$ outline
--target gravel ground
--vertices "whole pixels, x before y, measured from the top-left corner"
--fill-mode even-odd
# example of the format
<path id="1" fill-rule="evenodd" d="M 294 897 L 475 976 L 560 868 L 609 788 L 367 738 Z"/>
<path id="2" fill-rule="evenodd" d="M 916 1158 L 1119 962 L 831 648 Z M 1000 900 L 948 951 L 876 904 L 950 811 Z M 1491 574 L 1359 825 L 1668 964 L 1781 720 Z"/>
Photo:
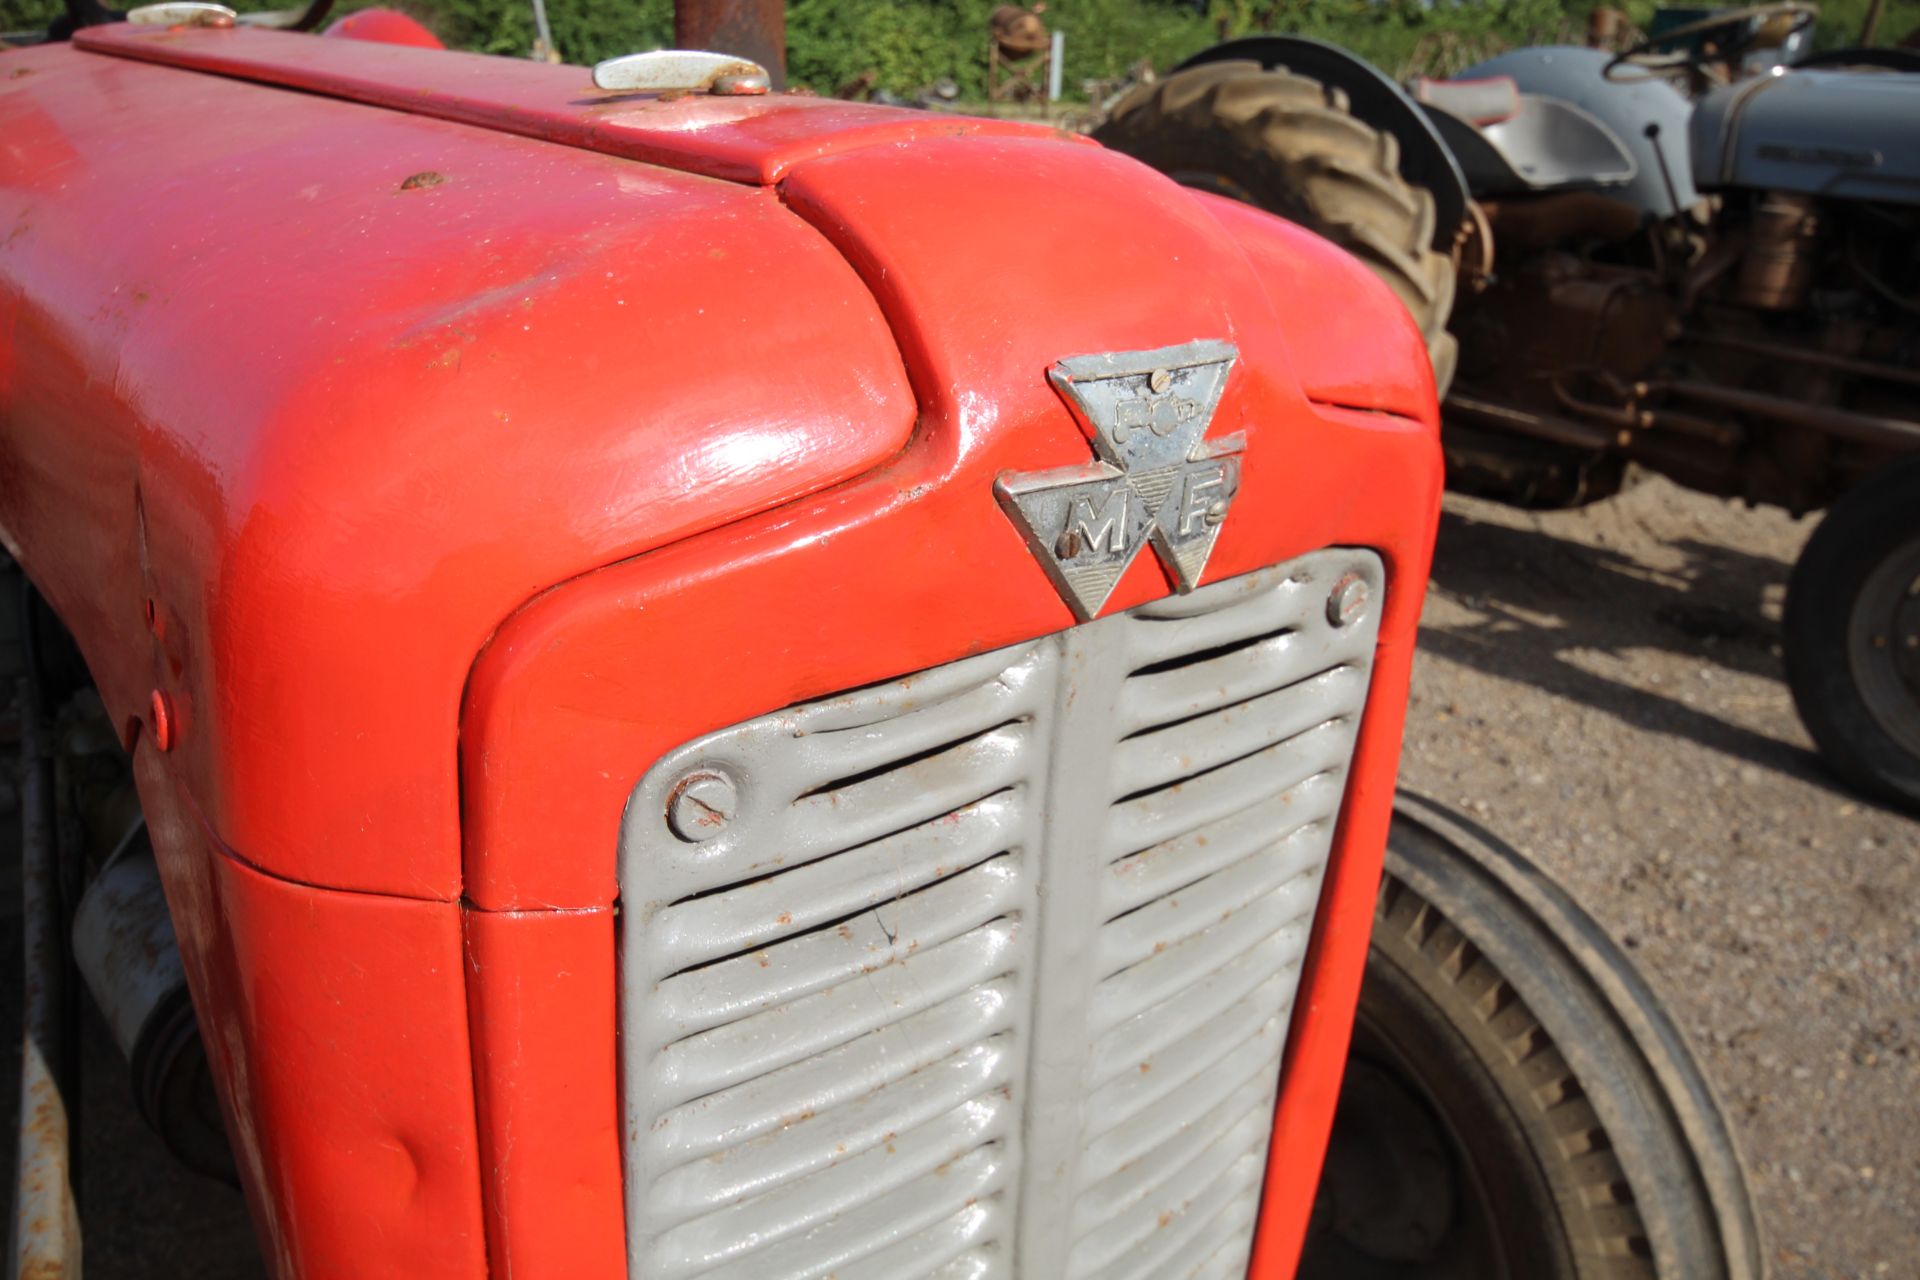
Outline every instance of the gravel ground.
<path id="1" fill-rule="evenodd" d="M 1823 771 L 1782 681 L 1779 616 L 1790 565 L 1815 523 L 1702 497 L 1655 480 L 1587 510 L 1534 514 L 1449 495 L 1416 665 L 1403 778 L 1405 786 L 1469 812 L 1557 875 L 1633 954 L 1692 1037 L 1741 1139 L 1776 1279 L 1920 1275 L 1920 822 L 1848 793 Z"/>
<path id="2" fill-rule="evenodd" d="M 1470 813 L 1553 871 L 1635 955 L 1691 1035 L 1743 1141 L 1776 1279 L 1920 1275 L 1920 984 L 1914 942 L 1920 919 L 1920 823 L 1846 794 L 1823 773 L 1781 681 L 1777 623 L 1787 570 L 1812 525 L 1703 498 L 1656 481 L 1586 511 L 1533 515 L 1449 496 L 1415 683 L 1404 774 L 1407 786 Z M 83 1200 L 91 1280 L 253 1277 L 260 1274 L 237 1193 L 174 1169 L 132 1113 L 116 1056 L 95 1018 L 89 1022 Z M 10 946 L 0 960 L 0 1025 L 17 1025 L 18 956 Z M 0 936 L 17 937 L 17 901 L 0 892 Z M 12 1097 L 14 1062 L 0 1063 L 0 1089 Z"/>

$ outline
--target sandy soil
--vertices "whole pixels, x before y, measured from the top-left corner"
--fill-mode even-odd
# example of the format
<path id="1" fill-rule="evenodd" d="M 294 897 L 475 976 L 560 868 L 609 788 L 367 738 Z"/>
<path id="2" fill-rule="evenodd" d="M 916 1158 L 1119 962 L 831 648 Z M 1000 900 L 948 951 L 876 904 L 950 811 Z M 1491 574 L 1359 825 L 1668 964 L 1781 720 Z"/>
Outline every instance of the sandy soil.
<path id="1" fill-rule="evenodd" d="M 1920 821 L 1849 794 L 1822 769 L 1782 682 L 1779 615 L 1789 568 L 1814 523 L 1689 494 L 1658 480 L 1586 510 L 1536 515 L 1449 496 L 1415 675 L 1403 783 L 1471 813 L 1554 872 L 1632 952 L 1691 1036 L 1734 1121 L 1777 1278 L 1920 1276 Z"/>

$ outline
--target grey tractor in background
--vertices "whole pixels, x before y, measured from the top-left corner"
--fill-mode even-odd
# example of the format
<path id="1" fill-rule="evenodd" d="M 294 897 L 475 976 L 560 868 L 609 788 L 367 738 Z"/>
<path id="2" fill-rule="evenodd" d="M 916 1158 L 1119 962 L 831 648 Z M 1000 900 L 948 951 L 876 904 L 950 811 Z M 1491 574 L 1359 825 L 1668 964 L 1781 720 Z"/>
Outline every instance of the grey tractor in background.
<path id="1" fill-rule="evenodd" d="M 1511 50 L 1448 80 L 1400 84 L 1344 50 L 1298 37 L 1262 37 L 1221 44 L 1120 101 L 1095 136 L 1189 184 L 1250 202 L 1304 224 L 1359 256 L 1397 291 L 1426 335 L 1444 400 L 1444 439 L 1453 486 L 1529 507 L 1571 506 L 1611 496 L 1640 468 L 1704 491 L 1804 512 L 1829 508 L 1791 575 L 1783 634 L 1787 676 L 1803 720 L 1833 768 L 1860 789 L 1920 808 L 1920 55 L 1900 49 L 1850 49 L 1805 57 L 1813 6 L 1776 3 L 1737 10 L 1664 11 L 1647 39 L 1621 52 L 1570 46 Z"/>

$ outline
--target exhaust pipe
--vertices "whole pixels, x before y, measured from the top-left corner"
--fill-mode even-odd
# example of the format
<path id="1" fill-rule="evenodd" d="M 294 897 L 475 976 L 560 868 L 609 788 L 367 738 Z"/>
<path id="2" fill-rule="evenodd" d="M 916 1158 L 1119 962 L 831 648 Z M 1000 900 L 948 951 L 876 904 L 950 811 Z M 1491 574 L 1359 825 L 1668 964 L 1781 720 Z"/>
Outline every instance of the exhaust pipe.
<path id="1" fill-rule="evenodd" d="M 137 825 L 86 890 L 74 917 L 72 941 L 75 962 L 129 1065 L 135 1100 L 141 1114 L 177 1159 L 194 1171 L 231 1182 L 237 1177 L 158 870 L 143 825 Z"/>

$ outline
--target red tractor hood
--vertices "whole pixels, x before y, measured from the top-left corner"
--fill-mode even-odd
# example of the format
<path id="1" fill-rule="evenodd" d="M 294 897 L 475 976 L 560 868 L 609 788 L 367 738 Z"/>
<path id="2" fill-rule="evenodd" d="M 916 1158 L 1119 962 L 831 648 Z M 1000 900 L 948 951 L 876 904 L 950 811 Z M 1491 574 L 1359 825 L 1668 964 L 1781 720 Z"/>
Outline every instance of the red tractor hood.
<path id="1" fill-rule="evenodd" d="M 156 696 L 202 821 L 228 850 L 279 876 L 332 886 L 444 899 L 462 892 L 456 731 L 473 661 L 508 616 L 553 585 L 851 479 L 911 446 L 936 405 L 956 406 L 954 450 L 974 434 L 1028 432 L 1054 462 L 1084 461 L 1086 448 L 1044 373 L 1060 357 L 1217 338 L 1236 342 L 1250 375 L 1221 408 L 1220 432 L 1328 402 L 1432 420 L 1432 392 L 1417 334 L 1380 284 L 1336 252 L 1250 212 L 1215 208 L 1121 157 L 1045 129 L 805 99 L 608 98 L 579 69 L 244 29 L 155 31 L 115 27 L 0 57 L 0 532 L 80 639 L 110 709 L 130 732 L 154 732 Z"/>

